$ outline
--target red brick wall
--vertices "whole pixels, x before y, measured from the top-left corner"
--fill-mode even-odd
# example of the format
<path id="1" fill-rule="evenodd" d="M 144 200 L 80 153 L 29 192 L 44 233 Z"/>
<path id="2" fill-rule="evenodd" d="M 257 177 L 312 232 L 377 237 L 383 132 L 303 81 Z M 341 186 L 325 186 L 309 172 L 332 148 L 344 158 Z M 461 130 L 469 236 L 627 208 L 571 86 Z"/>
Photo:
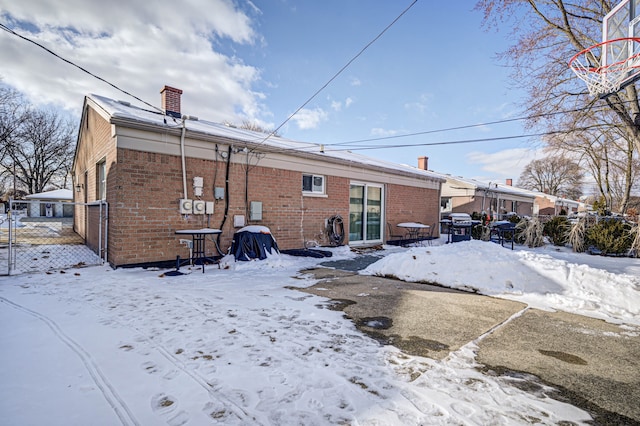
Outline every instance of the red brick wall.
<path id="1" fill-rule="evenodd" d="M 403 222 L 419 222 L 431 225 L 436 224 L 436 229 L 433 236 L 438 236 L 438 231 L 440 200 L 440 193 L 436 190 L 390 184 L 386 186 L 386 211 L 385 213 L 386 221 L 392 225 Z M 386 233 L 388 229 L 385 227 L 384 232 Z"/>
<path id="2" fill-rule="evenodd" d="M 109 246 L 110 262 L 116 265 L 134 264 L 175 259 L 176 254 L 186 259 L 189 251 L 178 242 L 181 237 L 174 235 L 175 230 L 207 227 L 223 229 L 220 247 L 226 252 L 236 229 L 233 225 L 233 215 L 245 215 L 246 224 L 264 225 L 270 228 L 281 249 L 302 248 L 309 239 L 327 244 L 324 234 L 325 220 L 338 213 L 345 221 L 345 233 L 348 233 L 349 191 L 349 179 L 331 176 L 326 177 L 326 197 L 303 196 L 301 191 L 302 173 L 292 171 L 254 166 L 250 166 L 248 179 L 249 197 L 245 197 L 246 166 L 241 163 L 230 163 L 229 188 L 225 195 L 229 202 L 228 214 L 224 223 L 225 200 L 215 200 L 215 212 L 209 219 L 207 215 L 180 215 L 178 201 L 182 197 L 182 177 L 180 157 L 129 150 L 119 148 L 117 164 L 113 165 L 108 176 L 109 226 Z M 396 185 L 387 185 L 386 218 L 390 222 L 419 221 L 430 224 L 438 221 L 439 195 L 437 191 Z M 193 199 L 193 176 L 204 177 L 203 200 L 212 202 L 214 187 L 225 187 L 225 162 L 186 158 L 188 197 Z M 262 221 L 250 222 L 246 202 L 261 201 L 263 209 Z M 214 256 L 214 245 L 207 242 L 207 253 Z"/>
<path id="3" fill-rule="evenodd" d="M 87 172 L 86 186 L 81 193 L 75 193 L 78 201 L 96 201 L 96 163 L 105 157 L 107 164 L 107 201 L 109 205 L 108 261 L 116 266 L 174 260 L 177 254 L 186 259 L 189 253 L 187 248 L 178 241 L 185 237 L 174 234 L 177 229 L 194 229 L 206 227 L 222 229 L 220 244 L 223 253 L 230 247 L 235 229 L 233 225 L 235 215 L 245 215 L 245 224 L 269 226 L 281 249 L 302 248 L 309 239 L 324 244 L 328 243 L 324 233 L 326 220 L 335 214 L 343 217 L 347 238 L 348 234 L 350 179 L 341 177 L 325 176 L 326 196 L 302 196 L 302 172 L 263 167 L 253 161 L 246 174 L 245 153 L 232 154 L 232 158 L 239 161 L 230 163 L 229 188 L 225 187 L 226 161 L 216 161 L 186 157 L 188 199 L 197 199 L 193 192 L 193 178 L 200 175 L 204 181 L 202 200 L 215 202 L 214 215 L 180 215 L 179 200 L 183 198 L 182 169 L 180 156 L 116 148 L 112 138 L 110 124 L 88 107 L 86 127 L 81 133 L 81 142 L 76 159 L 75 177 L 82 183 Z M 430 224 L 438 221 L 439 203 L 439 191 L 389 184 L 385 188 L 385 217 L 387 222 L 418 221 Z M 76 229 L 95 246 L 95 232 L 86 232 L 84 209 L 76 209 Z M 262 220 L 253 222 L 249 218 L 248 204 L 252 201 L 262 202 Z M 214 200 L 214 187 L 224 187 L 226 199 Z M 207 255 L 215 255 L 214 244 L 207 240 Z M 226 219 L 225 202 L 229 203 Z"/>
<path id="4" fill-rule="evenodd" d="M 111 125 L 91 108 L 85 108 L 86 115 L 79 133 L 79 142 L 75 160 L 74 183 L 82 185 L 81 191 L 76 192 L 74 187 L 74 201 L 80 203 L 96 201 L 97 191 L 96 162 L 106 159 L 108 175 L 110 166 L 116 161 L 114 143 L 111 137 Z M 90 232 L 87 229 L 89 219 L 86 215 L 87 209 L 80 205 L 76 205 L 74 213 L 74 228 L 78 234 L 87 239 L 90 233 L 97 234 L 97 229 Z"/>

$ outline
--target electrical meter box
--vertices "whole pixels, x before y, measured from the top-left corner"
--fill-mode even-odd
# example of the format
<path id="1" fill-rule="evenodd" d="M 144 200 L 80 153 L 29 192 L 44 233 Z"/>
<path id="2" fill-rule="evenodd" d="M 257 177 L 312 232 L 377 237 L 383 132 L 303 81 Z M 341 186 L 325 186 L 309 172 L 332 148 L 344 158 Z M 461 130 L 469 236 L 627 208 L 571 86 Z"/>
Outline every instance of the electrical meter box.
<path id="1" fill-rule="evenodd" d="M 209 215 L 214 214 L 214 202 L 212 201 L 207 201 L 205 204 L 205 213 Z"/>
<path id="2" fill-rule="evenodd" d="M 226 190 L 222 187 L 216 187 L 214 190 L 214 197 L 217 201 L 218 200 L 224 199 L 225 191 Z"/>
<path id="3" fill-rule="evenodd" d="M 179 202 L 180 214 L 192 214 L 193 208 L 193 201 L 189 199 L 181 199 Z"/>
<path id="4" fill-rule="evenodd" d="M 193 203 L 193 214 L 204 214 L 205 212 L 205 201 L 201 200 L 194 200 Z"/>
<path id="5" fill-rule="evenodd" d="M 254 221 L 258 221 L 262 220 L 262 202 L 255 201 L 251 201 L 253 202 L 250 202 L 250 220 Z"/>

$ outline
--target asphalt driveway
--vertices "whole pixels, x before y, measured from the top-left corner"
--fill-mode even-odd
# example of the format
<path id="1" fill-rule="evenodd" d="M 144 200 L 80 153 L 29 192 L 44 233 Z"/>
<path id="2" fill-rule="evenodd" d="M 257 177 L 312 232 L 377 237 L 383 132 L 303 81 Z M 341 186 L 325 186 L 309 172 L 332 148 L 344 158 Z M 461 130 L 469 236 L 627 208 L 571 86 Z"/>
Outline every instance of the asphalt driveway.
<path id="1" fill-rule="evenodd" d="M 342 310 L 359 328 L 384 344 L 391 344 L 410 354 L 440 359 L 471 341 L 478 346 L 477 359 L 487 373 L 516 377 L 523 388 L 536 391 L 546 384 L 558 389 L 553 398 L 567 401 L 591 413 L 597 425 L 640 425 L 640 328 L 620 326 L 595 319 L 561 312 L 547 312 L 528 308 L 522 303 L 424 284 L 404 282 L 387 278 L 357 275 L 362 264 L 345 262 L 345 265 L 326 263 L 332 268 L 318 268 L 306 271 L 319 279 L 317 285 L 299 290 L 331 299 L 333 308 Z"/>

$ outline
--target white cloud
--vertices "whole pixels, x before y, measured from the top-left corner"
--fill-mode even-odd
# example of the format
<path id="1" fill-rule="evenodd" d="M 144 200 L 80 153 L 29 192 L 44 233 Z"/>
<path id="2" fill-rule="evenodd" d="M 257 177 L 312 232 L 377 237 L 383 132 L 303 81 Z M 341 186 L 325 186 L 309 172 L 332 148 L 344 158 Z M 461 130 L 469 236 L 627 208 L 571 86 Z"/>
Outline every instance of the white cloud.
<path id="1" fill-rule="evenodd" d="M 332 109 L 337 112 L 341 111 L 343 107 L 347 108 L 353 103 L 353 99 L 349 97 L 344 100 L 344 102 L 340 101 L 331 100 L 331 109 Z"/>
<path id="2" fill-rule="evenodd" d="M 298 112 L 292 119 L 298 126 L 299 129 L 304 130 L 314 129 L 318 127 L 320 123 L 327 120 L 328 116 L 327 112 L 320 108 L 313 109 L 303 109 Z"/>
<path id="3" fill-rule="evenodd" d="M 400 131 L 390 129 L 376 128 L 372 128 L 370 132 L 371 135 L 377 137 L 383 137 L 394 136 L 400 133 L 398 132 Z"/>
<path id="4" fill-rule="evenodd" d="M 197 115 L 219 121 L 237 121 L 244 118 L 253 119 L 265 112 L 261 94 L 251 89 L 260 78 L 260 71 L 256 68 L 213 49 L 222 44 L 252 44 L 260 38 L 253 29 L 251 17 L 246 13 L 259 14 L 252 3 L 244 12 L 226 0 L 195 0 L 179 5 L 167 0 L 152 2 L 132 2 L 128 0 L 113 0 L 106 8 L 104 2 L 96 0 L 69 0 L 52 7 L 50 1 L 38 0 L 23 2 L 0 0 L 0 17 L 4 23 L 26 37 L 38 42 L 65 58 L 154 105 L 160 106 L 160 90 L 166 84 L 183 89 L 182 106 L 183 112 L 197 111 Z M 26 94 L 33 103 L 57 105 L 78 112 L 85 94 L 95 93 L 137 103 L 121 92 L 56 58 L 35 45 L 4 32 L 0 36 L 0 60 L 3 64 L 0 75 L 4 82 Z"/>
<path id="5" fill-rule="evenodd" d="M 405 110 L 409 113 L 416 113 L 419 115 L 424 115 L 428 111 L 428 107 L 433 96 L 430 94 L 426 94 L 422 93 L 418 98 L 418 100 L 411 102 L 406 102 L 404 105 Z"/>
<path id="6" fill-rule="evenodd" d="M 480 164 L 482 170 L 490 173 L 492 177 L 505 178 L 509 178 L 513 179 L 515 183 L 526 165 L 540 155 L 540 151 L 527 148 L 516 148 L 499 151 L 494 153 L 487 153 L 479 151 L 470 152 L 466 156 L 468 161 L 473 164 Z M 483 177 L 485 181 L 487 177 Z"/>
<path id="7" fill-rule="evenodd" d="M 404 104 L 404 108 L 409 112 L 416 112 L 419 114 L 424 114 L 424 113 L 426 109 L 426 105 L 422 103 L 418 102 L 409 102 Z"/>
<path id="8" fill-rule="evenodd" d="M 350 85 L 353 86 L 360 86 L 361 84 L 361 80 L 357 78 L 353 77 L 352 77 L 350 81 Z"/>

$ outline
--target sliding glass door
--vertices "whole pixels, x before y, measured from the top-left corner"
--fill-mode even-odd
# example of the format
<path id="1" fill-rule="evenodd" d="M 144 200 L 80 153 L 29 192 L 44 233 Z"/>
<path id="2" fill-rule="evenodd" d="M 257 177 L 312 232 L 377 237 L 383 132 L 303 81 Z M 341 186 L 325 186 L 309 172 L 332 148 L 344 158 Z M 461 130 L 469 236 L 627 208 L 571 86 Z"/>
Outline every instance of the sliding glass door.
<path id="1" fill-rule="evenodd" d="M 351 183 L 350 189 L 349 240 L 351 244 L 377 243 L 382 242 L 383 187 L 379 185 L 360 183 Z"/>

